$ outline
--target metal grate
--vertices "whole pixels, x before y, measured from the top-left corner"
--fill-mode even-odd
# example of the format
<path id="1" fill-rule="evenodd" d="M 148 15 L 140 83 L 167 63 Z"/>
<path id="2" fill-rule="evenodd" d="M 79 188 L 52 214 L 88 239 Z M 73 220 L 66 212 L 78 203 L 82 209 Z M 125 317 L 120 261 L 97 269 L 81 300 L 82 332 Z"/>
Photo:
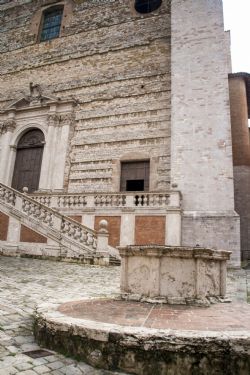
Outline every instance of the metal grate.
<path id="1" fill-rule="evenodd" d="M 36 350 L 24 352 L 21 354 L 24 354 L 34 359 L 39 358 L 50 356 L 55 354 L 46 350 L 42 350 L 42 349 L 40 350 Z"/>

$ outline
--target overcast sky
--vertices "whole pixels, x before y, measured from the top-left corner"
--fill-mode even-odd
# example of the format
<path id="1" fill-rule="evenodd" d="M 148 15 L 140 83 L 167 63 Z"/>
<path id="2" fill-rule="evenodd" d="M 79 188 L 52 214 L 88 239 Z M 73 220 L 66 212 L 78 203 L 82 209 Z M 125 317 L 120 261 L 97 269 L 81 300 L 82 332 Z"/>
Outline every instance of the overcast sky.
<path id="1" fill-rule="evenodd" d="M 246 72 L 250 73 L 250 7 L 250 0 L 223 0 L 224 6 L 224 14 L 225 30 L 231 30 L 231 44 L 232 62 L 232 66 L 233 72 Z"/>

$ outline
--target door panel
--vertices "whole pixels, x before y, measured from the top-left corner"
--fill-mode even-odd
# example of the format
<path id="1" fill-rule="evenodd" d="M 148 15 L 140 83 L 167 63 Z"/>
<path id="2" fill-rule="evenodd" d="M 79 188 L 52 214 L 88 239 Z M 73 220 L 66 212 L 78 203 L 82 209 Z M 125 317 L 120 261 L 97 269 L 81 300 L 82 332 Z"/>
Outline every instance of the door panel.
<path id="1" fill-rule="evenodd" d="M 35 130 L 33 129 L 25 134 L 21 139 L 17 147 L 16 159 L 15 164 L 13 178 L 12 183 L 12 187 L 22 192 L 23 187 L 27 187 L 29 192 L 32 192 L 38 189 L 40 176 L 41 167 L 43 151 L 44 138 L 42 133 L 39 129 Z"/>

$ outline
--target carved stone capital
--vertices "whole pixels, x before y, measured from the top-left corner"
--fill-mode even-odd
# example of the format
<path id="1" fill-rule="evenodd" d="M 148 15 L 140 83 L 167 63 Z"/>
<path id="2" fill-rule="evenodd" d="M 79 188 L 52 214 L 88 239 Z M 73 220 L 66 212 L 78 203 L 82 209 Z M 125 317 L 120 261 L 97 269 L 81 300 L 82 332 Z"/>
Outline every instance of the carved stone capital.
<path id="1" fill-rule="evenodd" d="M 74 124 L 75 117 L 74 113 L 70 112 L 71 113 L 66 113 L 60 114 L 56 113 L 52 114 L 49 114 L 47 119 L 48 121 L 48 125 L 51 126 L 58 127 L 66 125 L 68 125 L 70 126 Z"/>
<path id="2" fill-rule="evenodd" d="M 13 119 L 8 119 L 0 123 L 0 134 L 3 134 L 7 132 L 13 132 L 16 127 L 16 121 Z"/>
<path id="3" fill-rule="evenodd" d="M 76 115 L 72 112 L 68 113 L 62 114 L 61 113 L 60 118 L 62 125 L 68 125 L 70 126 L 74 124 L 75 116 Z"/>
<path id="4" fill-rule="evenodd" d="M 57 114 L 49 114 L 47 118 L 48 124 L 50 126 L 59 126 L 60 120 L 60 116 Z"/>

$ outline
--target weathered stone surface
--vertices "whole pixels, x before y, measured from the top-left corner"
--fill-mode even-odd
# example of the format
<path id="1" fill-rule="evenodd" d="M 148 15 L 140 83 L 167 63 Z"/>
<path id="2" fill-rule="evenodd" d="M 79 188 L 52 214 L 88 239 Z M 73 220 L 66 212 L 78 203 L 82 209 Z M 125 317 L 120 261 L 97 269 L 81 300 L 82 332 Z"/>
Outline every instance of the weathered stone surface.
<path id="1" fill-rule="evenodd" d="M 124 297 L 129 300 L 130 296 L 134 300 L 165 298 L 165 302 L 172 304 L 190 304 L 194 303 L 203 304 L 213 303 L 217 301 L 219 297 L 225 297 L 226 293 L 226 263 L 230 257 L 230 253 L 225 251 L 218 251 L 196 247 L 197 248 L 179 247 L 171 247 L 152 245 L 147 246 L 134 246 L 120 247 L 119 250 L 122 260 L 121 283 L 121 288 L 122 292 L 128 294 Z"/>
<path id="2" fill-rule="evenodd" d="M 32 332 L 33 313 L 37 303 L 49 301 L 53 303 L 70 300 L 74 298 L 81 299 L 84 295 L 90 297 L 95 295 L 104 296 L 109 293 L 116 294 L 119 290 L 119 268 L 115 267 L 110 268 L 102 267 L 87 267 L 74 264 L 59 263 L 54 261 L 42 261 L 38 260 L 4 257 L 0 256 L 0 270 L 1 274 L 0 283 L 0 375 L 24 374 L 17 367 L 30 366 L 35 375 L 45 374 L 54 375 L 80 375 L 104 375 L 102 370 L 98 370 L 82 362 L 78 362 L 55 352 L 51 356 L 35 359 L 23 354 L 23 352 L 41 349 L 35 342 Z M 54 370 L 50 367 L 57 366 L 59 361 L 62 366 L 60 370 Z M 116 371 L 106 373 L 112 375 L 118 375 Z"/>
<path id="3" fill-rule="evenodd" d="M 63 98 L 74 97 L 78 103 L 76 110 L 76 122 L 69 139 L 69 145 L 64 178 L 64 188 L 72 192 L 95 191 L 112 191 L 119 190 L 118 164 L 121 158 L 136 151 L 141 158 L 153 159 L 158 172 L 151 184 L 151 190 L 169 188 L 170 135 L 170 0 L 165 0 L 159 10 L 144 17 L 135 12 L 131 1 L 110 1 L 102 3 L 87 1 L 81 2 L 66 0 L 62 29 L 59 38 L 41 43 L 37 42 L 42 8 L 50 2 L 38 1 L 28 1 L 25 5 L 8 3 L 0 6 L 3 31 L 0 45 L 1 59 L 1 70 L 0 85 L 4 93 L 0 95 L 0 107 L 3 108 L 26 91 L 30 81 L 40 84 L 44 93 Z"/>
<path id="4" fill-rule="evenodd" d="M 171 11 L 171 91 L 172 98 L 171 107 L 171 182 L 183 193 L 183 217 L 182 244 L 192 246 L 198 245 L 219 249 L 224 249 L 232 251 L 232 265 L 240 266 L 240 221 L 238 216 L 234 211 L 234 198 L 232 148 L 232 138 L 230 120 L 228 77 L 230 70 L 230 63 L 228 37 L 224 31 L 222 1 L 208 0 L 202 0 L 198 2 L 194 0 L 173 0 Z"/>
<path id="5" fill-rule="evenodd" d="M 93 366 L 108 369 L 119 369 L 133 374 L 144 375 L 150 375 L 154 373 L 158 375 L 168 375 L 172 374 L 185 375 L 203 375 L 223 373 L 223 375 L 248 375 L 250 368 L 250 345 L 249 332 L 234 333 L 204 332 L 182 332 L 167 330 L 146 329 L 145 327 L 127 327 L 95 321 L 69 318 L 57 311 L 55 306 L 44 305 L 38 309 L 35 318 L 34 330 L 36 338 L 40 344 L 72 355 L 79 359 L 83 359 Z"/>
<path id="6" fill-rule="evenodd" d="M 195 246 L 197 242 L 202 246 L 227 249 L 233 252 L 232 263 L 235 267 L 240 265 L 240 235 L 239 218 L 234 211 L 232 152 L 227 74 L 230 69 L 228 37 L 223 30 L 222 1 L 200 0 L 198 6 L 196 0 L 163 0 L 161 6 L 154 12 L 147 14 L 136 13 L 133 0 L 99 1 L 85 1 L 63 0 L 64 11 L 60 37 L 39 44 L 39 31 L 43 10 L 55 2 L 49 0 L 0 2 L 0 21 L 2 33 L 0 44 L 0 110 L 5 109 L 14 102 L 12 106 L 0 113 L 0 181 L 11 186 L 15 157 L 15 150 L 21 135 L 31 127 L 36 127 L 44 132 L 46 144 L 44 151 L 39 189 L 46 191 L 50 190 L 76 193 L 93 192 L 120 192 L 120 177 L 121 161 L 150 160 L 149 191 L 165 191 L 171 187 L 180 190 L 183 196 L 183 231 L 172 237 L 171 245 L 181 241 L 183 245 Z M 44 100 L 30 102 L 28 89 L 31 82 L 40 87 Z M 158 238 L 161 243 L 169 239 L 177 219 L 173 219 Z M 128 229 L 125 235 L 120 235 L 122 245 L 134 243 L 134 230 Z M 121 217 L 121 227 L 128 218 L 124 213 Z M 85 219 L 94 226 L 94 215 Z M 80 212 L 68 212 L 74 216 Z"/>

